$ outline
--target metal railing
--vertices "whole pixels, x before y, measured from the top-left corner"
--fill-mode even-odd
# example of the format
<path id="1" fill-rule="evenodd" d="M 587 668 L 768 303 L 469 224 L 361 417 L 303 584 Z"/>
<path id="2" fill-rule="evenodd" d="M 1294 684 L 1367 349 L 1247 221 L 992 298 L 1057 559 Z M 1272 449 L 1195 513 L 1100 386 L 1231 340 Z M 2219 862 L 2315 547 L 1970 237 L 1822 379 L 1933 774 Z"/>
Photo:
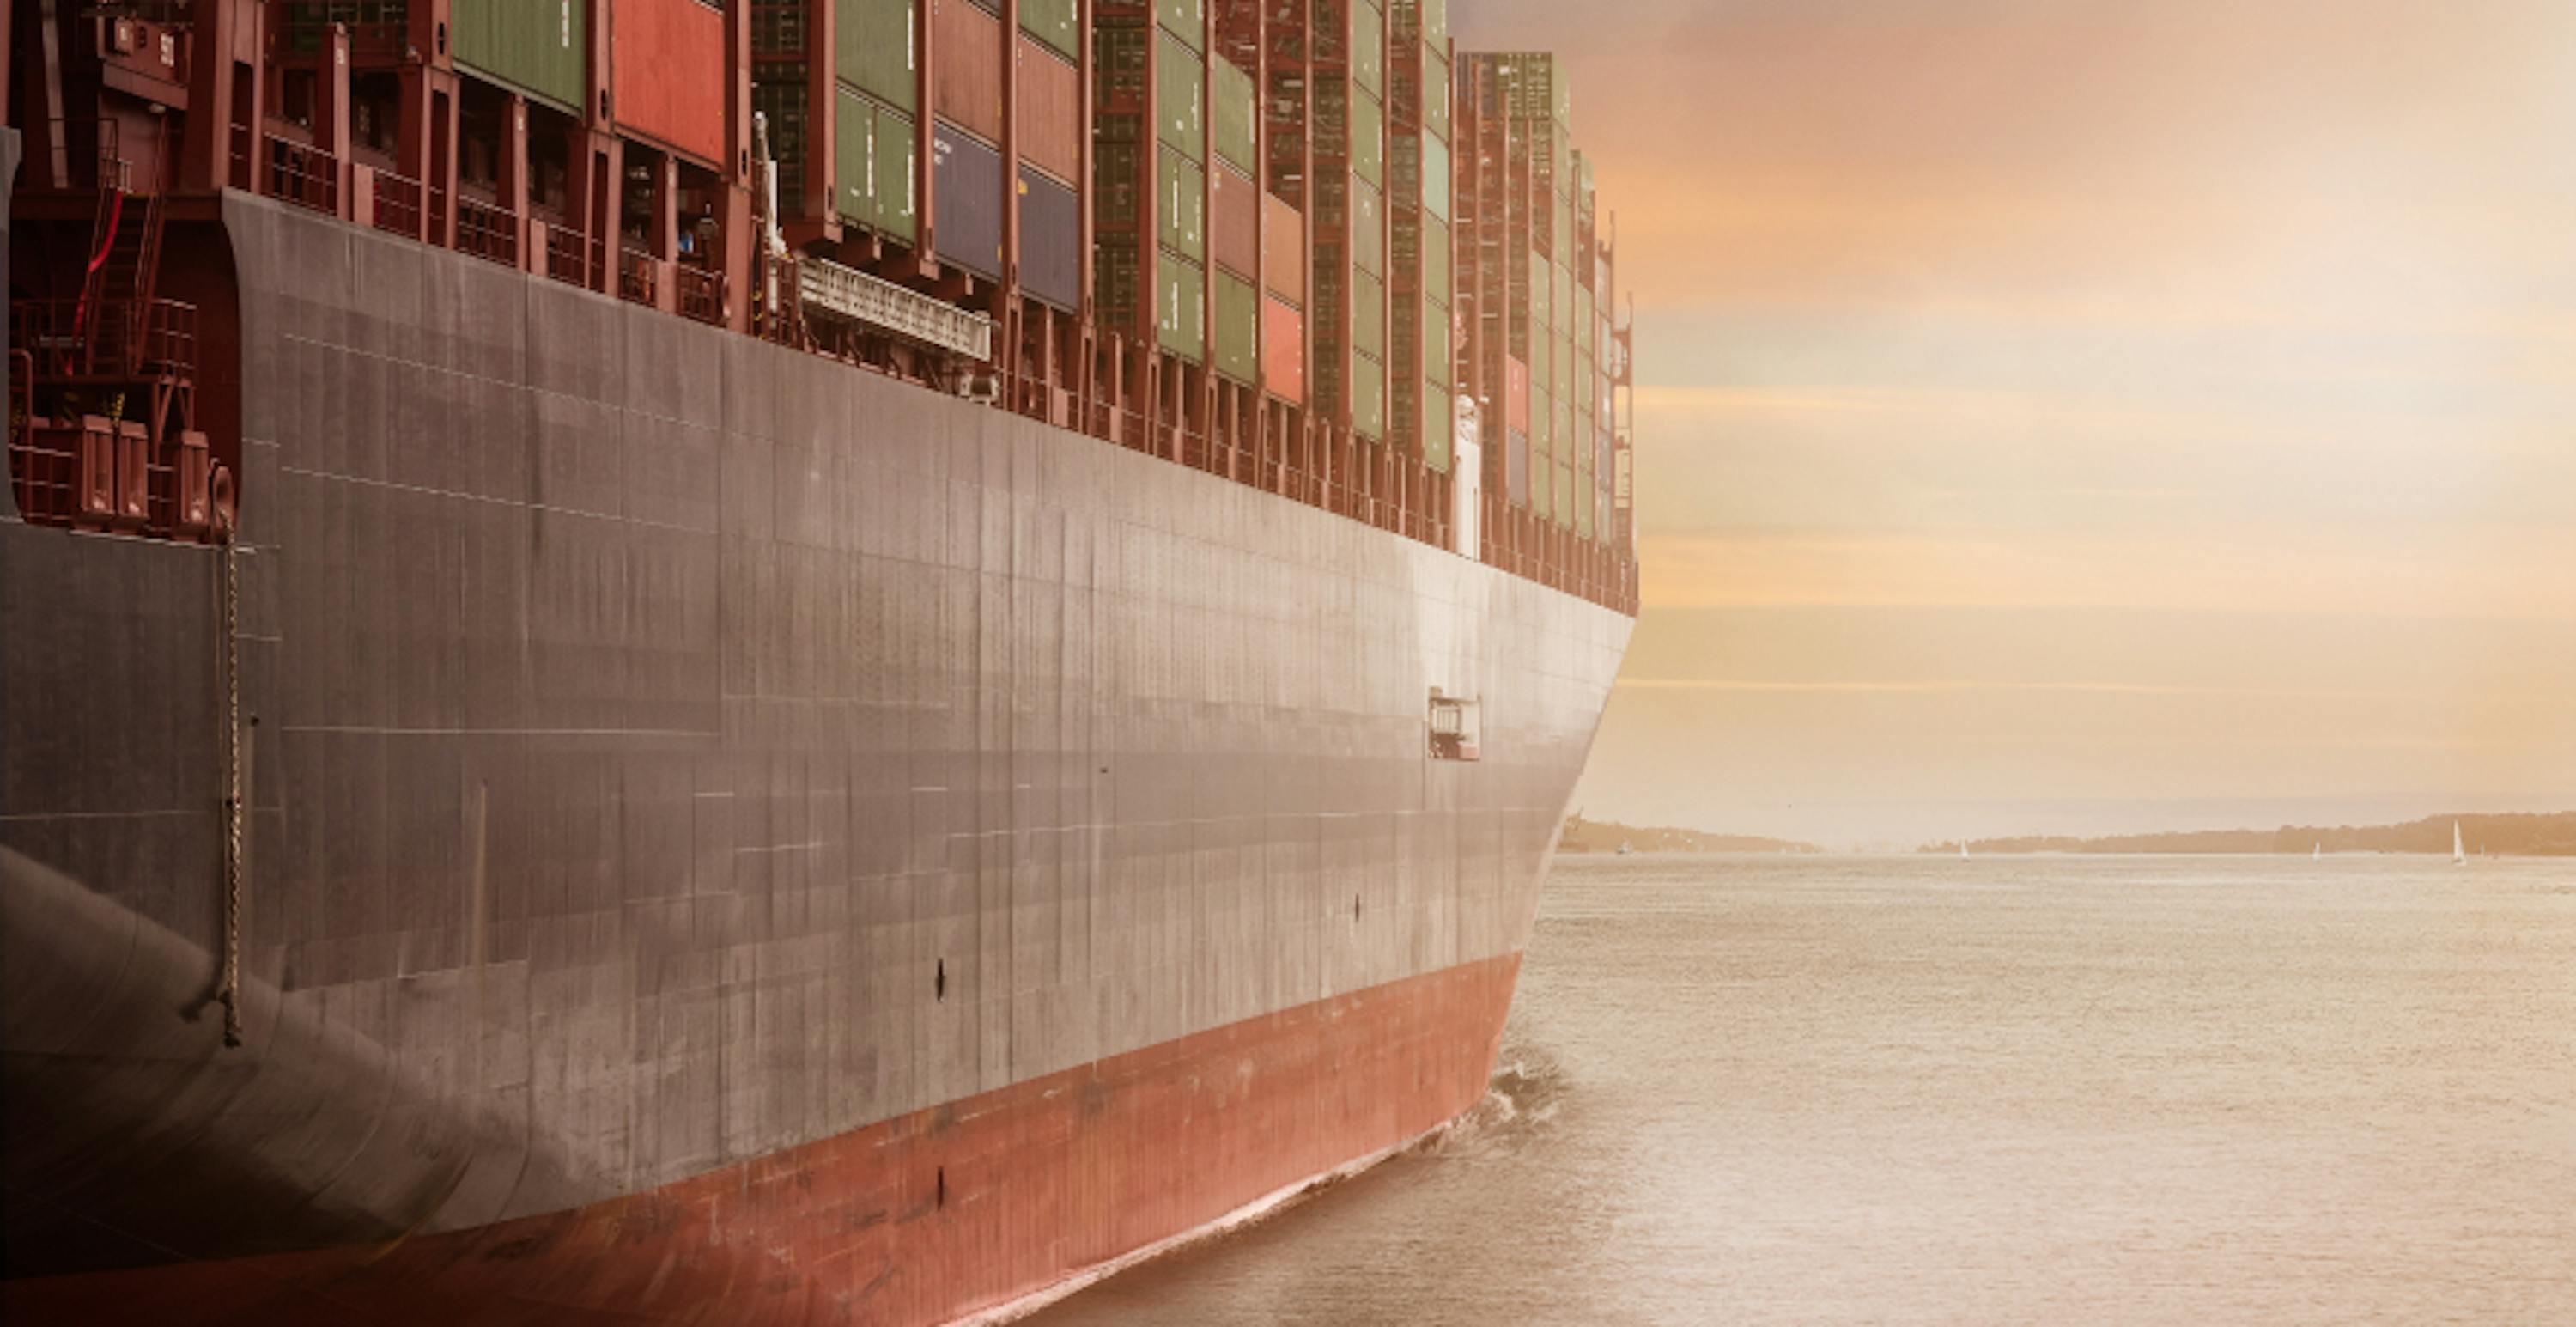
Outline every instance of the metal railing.
<path id="1" fill-rule="evenodd" d="M 337 215 L 339 210 L 339 163 L 332 153 L 273 135 L 266 135 L 266 169 L 263 193 L 321 212 Z"/>
<path id="2" fill-rule="evenodd" d="M 658 301 L 658 260 L 647 251 L 621 247 L 618 256 L 618 296 L 629 302 L 650 306 Z"/>
<path id="3" fill-rule="evenodd" d="M 29 355 L 37 372 L 48 377 L 74 379 L 137 379 L 165 374 L 192 375 L 196 364 L 198 310 L 191 304 L 157 298 L 105 300 L 93 305 L 83 299 L 22 299 L 11 302 L 11 344 Z"/>
<path id="4" fill-rule="evenodd" d="M 520 257 L 520 234 L 517 214 L 509 210 L 460 196 L 456 201 L 456 250 L 463 253 L 507 266 L 517 267 Z"/>
<path id="5" fill-rule="evenodd" d="M 602 246 L 585 232 L 540 220 L 533 223 L 540 231 L 544 247 L 545 272 L 551 279 L 594 290 L 598 284 Z"/>
<path id="6" fill-rule="evenodd" d="M 724 279 L 722 274 L 682 263 L 674 268 L 674 285 L 679 311 L 685 317 L 711 324 L 721 324 L 724 319 Z"/>
<path id="7" fill-rule="evenodd" d="M 416 238 L 421 234 L 423 215 L 423 189 L 419 181 L 392 172 L 378 171 L 373 174 L 373 224 L 378 229 Z"/>

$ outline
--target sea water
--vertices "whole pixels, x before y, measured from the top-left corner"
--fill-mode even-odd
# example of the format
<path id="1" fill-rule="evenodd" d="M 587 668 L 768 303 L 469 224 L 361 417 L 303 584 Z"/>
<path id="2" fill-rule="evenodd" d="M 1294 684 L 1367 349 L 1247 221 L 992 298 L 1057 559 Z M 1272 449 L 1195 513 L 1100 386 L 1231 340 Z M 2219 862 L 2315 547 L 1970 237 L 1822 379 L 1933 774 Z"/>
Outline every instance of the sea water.
<path id="1" fill-rule="evenodd" d="M 1544 893 L 1492 1092 L 1448 1135 L 1261 1223 L 1112 1278 L 1040 1315 L 1043 1324 L 1668 1323 L 2576 1323 L 2576 861 L 2347 857 L 1560 858 Z"/>

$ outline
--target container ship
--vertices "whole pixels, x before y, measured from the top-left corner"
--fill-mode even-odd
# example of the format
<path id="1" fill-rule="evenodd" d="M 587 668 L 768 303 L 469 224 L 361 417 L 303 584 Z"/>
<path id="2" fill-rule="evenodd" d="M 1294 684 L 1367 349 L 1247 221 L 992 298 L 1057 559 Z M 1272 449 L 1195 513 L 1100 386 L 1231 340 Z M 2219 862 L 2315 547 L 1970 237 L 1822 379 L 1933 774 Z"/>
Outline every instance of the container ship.
<path id="1" fill-rule="evenodd" d="M 1439 1129 L 1485 1091 L 1542 877 L 1635 616 L 1626 320 L 1614 298 L 1614 232 L 1572 139 L 1562 66 L 1544 54 L 1458 52 L 1436 0 L 16 0 L 7 32 L 9 478 L 0 527 L 0 1006 L 7 1225 L 0 1307 L 12 1323 L 917 1323 L 1001 1315 Z"/>

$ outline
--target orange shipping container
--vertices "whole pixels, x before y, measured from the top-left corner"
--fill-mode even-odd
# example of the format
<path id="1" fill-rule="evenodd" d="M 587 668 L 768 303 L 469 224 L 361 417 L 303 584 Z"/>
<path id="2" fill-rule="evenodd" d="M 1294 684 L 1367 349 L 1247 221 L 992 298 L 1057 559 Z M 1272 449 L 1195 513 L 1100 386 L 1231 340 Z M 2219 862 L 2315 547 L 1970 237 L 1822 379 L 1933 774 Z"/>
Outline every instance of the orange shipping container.
<path id="1" fill-rule="evenodd" d="M 1528 369 L 1518 358 L 1506 355 L 1505 362 L 1506 427 L 1525 432 L 1530 428 L 1530 383 Z"/>
<path id="2" fill-rule="evenodd" d="M 1301 310 L 1306 300 L 1307 278 L 1306 248 L 1302 217 L 1295 208 L 1273 195 L 1264 194 L 1261 201 L 1264 212 L 1261 256 L 1263 284 L 1269 293 Z"/>
<path id="3" fill-rule="evenodd" d="M 965 0 L 933 0 L 933 103 L 936 114 L 990 144 L 998 144 L 1001 139 L 1003 52 L 1000 18 Z"/>
<path id="4" fill-rule="evenodd" d="M 1023 163 L 1034 166 L 1066 184 L 1078 183 L 1081 169 L 1082 108 L 1080 84 L 1073 64 L 1025 35 L 1017 41 L 1016 59 L 1018 146 Z"/>
<path id="5" fill-rule="evenodd" d="M 1259 233 L 1261 193 L 1250 179 L 1219 161 L 1209 175 L 1212 203 L 1212 227 L 1215 259 L 1219 266 L 1249 279 L 1258 275 L 1261 243 Z"/>
<path id="6" fill-rule="evenodd" d="M 613 8 L 611 93 L 613 117 L 617 125 L 694 156 L 728 174 L 732 156 L 725 143 L 727 77 L 725 16 L 697 0 L 616 0 Z"/>
<path id="7" fill-rule="evenodd" d="M 1263 387 L 1271 394 L 1293 404 L 1303 404 L 1305 384 L 1303 316 L 1299 310 L 1274 297 L 1263 299 L 1261 335 L 1261 356 Z"/>

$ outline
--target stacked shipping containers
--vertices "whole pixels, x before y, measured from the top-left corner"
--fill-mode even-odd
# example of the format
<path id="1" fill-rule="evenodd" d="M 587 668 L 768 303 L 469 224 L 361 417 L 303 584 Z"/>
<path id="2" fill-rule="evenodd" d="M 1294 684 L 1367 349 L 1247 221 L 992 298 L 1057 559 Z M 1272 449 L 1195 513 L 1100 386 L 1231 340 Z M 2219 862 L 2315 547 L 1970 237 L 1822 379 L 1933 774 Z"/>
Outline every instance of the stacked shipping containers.
<path id="1" fill-rule="evenodd" d="M 1455 428 L 1452 353 L 1451 63 L 1446 0 L 1392 0 L 1390 35 L 1389 217 L 1391 234 L 1390 281 L 1393 303 L 1389 333 L 1393 437 L 1435 474 L 1449 472 Z"/>
<path id="2" fill-rule="evenodd" d="M 1202 366 L 1208 358 L 1208 169 L 1206 22 L 1199 0 L 1100 0 L 1095 9 L 1094 43 L 1100 74 L 1093 87 L 1095 264 L 1098 313 L 1103 324 L 1139 345 L 1152 344 L 1179 363 Z"/>

